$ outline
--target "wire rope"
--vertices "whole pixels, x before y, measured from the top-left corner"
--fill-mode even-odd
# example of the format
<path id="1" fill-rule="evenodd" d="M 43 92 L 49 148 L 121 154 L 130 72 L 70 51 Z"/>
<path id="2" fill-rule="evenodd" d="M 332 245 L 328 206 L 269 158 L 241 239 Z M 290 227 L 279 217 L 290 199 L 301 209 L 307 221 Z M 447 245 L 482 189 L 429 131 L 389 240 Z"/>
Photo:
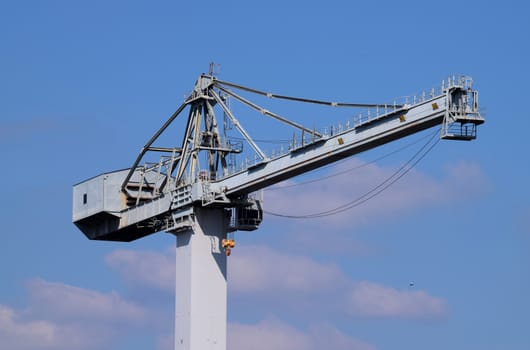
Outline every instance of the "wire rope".
<path id="1" fill-rule="evenodd" d="M 333 107 L 344 107 L 365 108 L 380 107 L 385 108 L 389 107 L 402 108 L 404 105 L 388 104 L 372 104 L 350 103 L 337 102 L 327 101 L 312 99 L 290 96 L 276 94 L 270 93 L 256 89 L 233 83 L 215 79 L 214 84 L 220 89 L 220 85 L 224 85 L 232 87 L 241 90 L 272 98 L 288 100 L 306 103 L 325 105 Z"/>
<path id="2" fill-rule="evenodd" d="M 369 191 L 355 199 L 339 206 L 325 211 L 303 215 L 287 215 L 264 210 L 264 213 L 274 216 L 292 219 L 306 219 L 319 218 L 338 214 L 358 206 L 373 198 L 383 192 L 400 179 L 419 163 L 438 143 L 440 139 L 438 138 L 433 144 L 429 146 L 436 134 L 435 132 L 431 137 L 412 157 L 390 176 L 381 183 L 373 188 Z"/>

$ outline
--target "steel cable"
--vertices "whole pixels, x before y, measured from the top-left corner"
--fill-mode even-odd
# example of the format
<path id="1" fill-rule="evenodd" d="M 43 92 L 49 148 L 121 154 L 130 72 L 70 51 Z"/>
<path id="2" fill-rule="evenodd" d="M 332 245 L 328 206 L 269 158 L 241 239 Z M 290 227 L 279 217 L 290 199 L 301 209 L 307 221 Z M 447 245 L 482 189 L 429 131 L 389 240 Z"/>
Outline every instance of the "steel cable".
<path id="1" fill-rule="evenodd" d="M 297 97 L 282 95 L 270 93 L 256 89 L 233 83 L 219 80 L 215 79 L 214 83 L 219 89 L 223 85 L 229 86 L 237 89 L 253 93 L 271 98 L 281 99 L 295 101 L 299 102 L 316 104 L 325 105 L 333 107 L 343 107 L 366 108 L 376 108 L 374 107 L 387 108 L 391 107 L 398 108 L 402 108 L 404 105 L 386 104 L 372 104 L 352 103 L 348 103 L 327 101 L 312 99 Z"/>
<path id="2" fill-rule="evenodd" d="M 354 200 L 341 205 L 332 209 L 316 213 L 301 215 L 287 215 L 264 210 L 264 213 L 274 216 L 292 219 L 306 219 L 319 218 L 338 214 L 358 206 L 380 194 L 400 179 L 406 174 L 426 156 L 438 143 L 440 139 L 439 138 L 431 145 L 429 145 L 439 131 L 439 128 L 424 145 L 405 163 L 389 177 L 381 183 L 364 194 Z"/>

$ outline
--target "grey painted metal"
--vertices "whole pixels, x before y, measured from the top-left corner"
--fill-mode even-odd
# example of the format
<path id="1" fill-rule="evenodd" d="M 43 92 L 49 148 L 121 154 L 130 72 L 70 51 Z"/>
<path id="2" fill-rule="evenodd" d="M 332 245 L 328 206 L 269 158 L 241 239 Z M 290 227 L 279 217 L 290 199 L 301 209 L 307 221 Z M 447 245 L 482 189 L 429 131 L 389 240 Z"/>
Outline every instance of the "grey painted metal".
<path id="1" fill-rule="evenodd" d="M 139 164 L 142 158 L 149 149 L 150 147 L 167 128 L 182 111 L 186 107 L 187 103 L 185 102 L 176 110 L 164 124 L 151 138 L 142 148 L 133 165 L 122 183 L 121 190 L 123 191 L 127 190 L 125 188 L 132 175 L 132 173 L 136 168 Z"/>
<path id="2" fill-rule="evenodd" d="M 243 193 L 252 192 L 279 182 L 297 175 L 310 171 L 339 160 L 428 128 L 441 124 L 445 114 L 445 109 L 433 111 L 431 104 L 445 105 L 445 96 L 440 96 L 436 98 L 411 107 L 406 111 L 381 116 L 379 120 L 369 125 L 361 125 L 331 136 L 326 137 L 322 142 L 311 143 L 299 148 L 292 149 L 289 153 L 265 163 L 258 169 L 250 169 L 230 176 L 219 182 L 220 188 L 226 188 L 227 195 L 237 195 Z M 400 117 L 405 117 L 405 122 L 400 121 Z"/>
<path id="3" fill-rule="evenodd" d="M 182 350 L 226 350 L 227 295 L 227 257 L 221 243 L 227 236 L 228 219 L 224 210 L 220 208 L 214 209 L 197 208 L 190 228 L 177 232 L 176 253 L 176 292 L 175 315 L 175 350 Z"/>
<path id="4" fill-rule="evenodd" d="M 225 156 L 230 152 L 230 147 L 223 143 L 217 129 L 211 101 L 219 103 L 226 112 L 230 112 L 218 93 L 209 90 L 213 87 L 211 77 L 198 80 L 194 93 L 187 101 L 192 101 L 186 130 L 181 147 L 171 159 L 160 163 L 166 166 L 165 173 L 155 166 L 139 168 L 137 160 L 133 169 L 104 175 L 106 186 L 101 187 L 100 178 L 88 180 L 74 187 L 74 221 L 89 238 L 128 241 L 153 233 L 171 228 L 178 216 L 178 212 L 186 213 L 185 207 L 213 205 L 231 208 L 250 206 L 256 201 L 245 200 L 249 193 L 292 177 L 436 125 L 442 125 L 442 138 L 461 140 L 470 140 L 476 137 L 476 126 L 484 121 L 478 111 L 478 95 L 467 78 L 453 79 L 443 88 L 439 95 L 420 99 L 413 104 L 392 108 L 389 112 L 364 118 L 346 128 L 305 142 L 291 143 L 290 151 L 265 158 L 265 153 L 255 146 L 260 158 L 259 162 L 249 164 L 239 172 L 227 173 Z M 218 142 L 209 146 L 201 144 L 203 115 L 210 119 L 210 128 L 206 131 Z M 209 151 L 210 169 L 203 175 L 198 170 L 198 152 Z M 176 203 L 172 200 L 183 185 L 191 189 L 185 202 Z M 214 162 L 216 151 L 223 163 L 221 178 L 217 178 Z M 109 181 L 116 182 L 122 180 L 122 184 L 127 180 L 126 191 L 121 193 L 114 187 L 110 188 Z M 142 150 L 152 148 L 152 138 Z M 239 129 L 246 138 L 251 138 L 241 126 Z M 80 204 L 84 195 L 90 199 L 87 203 Z M 176 167 L 177 171 L 174 178 L 171 174 Z M 183 173 L 189 168 L 187 178 Z M 171 182 L 171 186 L 166 186 L 166 182 Z M 94 201 L 103 201 L 95 205 Z"/>
<path id="5" fill-rule="evenodd" d="M 263 152 L 251 138 L 231 112 L 221 99 L 218 94 L 214 91 L 211 92 L 217 102 L 222 108 L 235 126 L 249 143 L 252 147 L 259 155 L 262 160 L 267 158 Z"/>
<path id="6" fill-rule="evenodd" d="M 266 115 L 301 130 L 310 134 L 313 133 L 320 137 L 323 136 L 314 130 L 304 127 L 304 126 L 289 120 L 279 115 L 259 106 L 256 104 L 250 101 L 227 89 L 220 86 L 217 86 L 220 90 L 226 93 L 242 102 L 252 108 L 264 115 Z"/>

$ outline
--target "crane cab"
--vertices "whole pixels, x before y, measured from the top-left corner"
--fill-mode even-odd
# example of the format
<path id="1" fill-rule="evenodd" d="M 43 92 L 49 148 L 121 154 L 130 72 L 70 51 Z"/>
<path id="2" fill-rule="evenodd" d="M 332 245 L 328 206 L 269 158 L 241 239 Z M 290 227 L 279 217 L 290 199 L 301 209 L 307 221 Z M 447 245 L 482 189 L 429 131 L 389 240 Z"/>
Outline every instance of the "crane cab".
<path id="1" fill-rule="evenodd" d="M 102 174 L 77 184 L 73 188 L 73 211 L 72 222 L 90 239 L 99 239 L 108 232 L 117 229 L 119 225 L 120 217 L 119 213 L 124 205 L 124 197 L 120 190 L 120 185 L 128 170 L 121 170 Z"/>

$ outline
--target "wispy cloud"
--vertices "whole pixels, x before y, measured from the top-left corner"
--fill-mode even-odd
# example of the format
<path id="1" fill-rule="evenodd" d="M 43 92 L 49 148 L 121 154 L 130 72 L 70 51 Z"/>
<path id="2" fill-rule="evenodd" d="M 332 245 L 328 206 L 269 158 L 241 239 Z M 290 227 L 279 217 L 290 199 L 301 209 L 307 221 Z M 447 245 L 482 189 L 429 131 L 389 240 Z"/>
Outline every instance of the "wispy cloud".
<path id="1" fill-rule="evenodd" d="M 106 256 L 105 260 L 108 265 L 115 270 L 129 283 L 134 285 L 168 291 L 174 291 L 175 271 L 175 256 L 173 250 L 162 253 L 158 252 L 126 250 L 117 250 Z"/>
<path id="2" fill-rule="evenodd" d="M 230 289 L 237 299 L 245 299 L 256 307 L 253 318 L 262 318 L 266 315 L 275 315 L 256 324 L 232 323 L 229 330 L 231 345 L 234 350 L 252 348 L 258 350 L 266 343 L 267 348 L 303 350 L 315 350 L 323 348 L 370 350 L 374 347 L 339 331 L 331 323 L 348 317 L 357 318 L 411 319 L 419 320 L 444 318 L 447 314 L 447 306 L 445 301 L 424 291 L 401 290 L 367 281 L 356 282 L 332 262 L 322 262 L 306 256 L 282 253 L 270 247 L 249 245 L 240 247 L 231 257 L 229 263 Z M 29 306 L 19 310 L 0 304 L 0 337 L 7 348 L 16 350 L 57 349 L 105 349 L 111 347 L 121 336 L 135 332 L 155 335 L 158 350 L 170 349 L 172 344 L 171 319 L 167 314 L 162 317 L 145 302 L 139 303 L 128 300 L 116 292 L 102 292 L 40 279 L 33 279 L 27 283 L 30 297 Z M 151 288 L 173 293 L 174 283 L 174 256 L 169 250 L 162 253 L 155 252 L 118 250 L 107 256 L 107 263 L 112 266 L 125 278 L 147 284 Z M 326 319 L 328 323 L 312 325 L 303 330 L 275 318 L 295 309 L 302 318 Z M 138 288 L 138 284 L 131 284 L 130 288 Z M 160 270 L 166 271 L 162 273 L 151 273 Z"/>
<path id="3" fill-rule="evenodd" d="M 379 220 L 385 220 L 413 210 L 458 200 L 483 193 L 489 189 L 489 185 L 478 164 L 463 162 L 446 166 L 444 178 L 439 179 L 435 178 L 415 169 L 375 197 L 344 212 L 332 216 L 319 219 L 306 219 L 296 222 L 306 227 L 308 222 L 314 227 L 352 228 L 367 224 L 375 219 Z M 390 178 L 397 168 L 381 167 L 375 164 L 368 164 L 357 158 L 353 158 L 330 169 L 327 174 L 340 173 L 344 174 L 321 181 L 305 184 L 301 186 L 288 187 L 297 184 L 292 180 L 278 186 L 287 186 L 282 189 L 271 190 L 265 191 L 265 209 L 275 213 L 290 215 L 304 215 L 325 212 L 368 197 Z M 355 169 L 355 171 L 344 172 L 348 169 Z"/>
<path id="4" fill-rule="evenodd" d="M 143 307 L 126 300 L 116 292 L 105 293 L 56 282 L 51 282 L 40 279 L 35 279 L 27 282 L 30 298 L 29 305 L 23 309 L 18 310 L 5 305 L 0 305 L 0 336 L 2 348 L 13 350 L 23 350 L 52 349 L 56 350 L 77 349 L 82 350 L 87 349 L 96 350 L 109 348 L 119 336 L 133 329 L 141 329 L 149 325 L 154 317 Z"/>
<path id="5" fill-rule="evenodd" d="M 344 273 L 337 265 L 327 262 L 320 262 L 305 256 L 282 253 L 267 247 L 255 246 L 245 246 L 231 258 L 230 273 L 230 291 L 237 295 L 248 296 L 261 303 L 269 303 L 268 310 L 280 312 L 283 310 L 296 308 L 299 313 L 309 312 L 314 315 L 322 314 L 332 318 L 342 316 L 377 318 L 424 319 L 439 319 L 447 316 L 447 306 L 445 300 L 432 296 L 425 291 L 401 290 L 375 283 L 364 281 L 355 281 Z M 312 309 L 306 309 L 310 304 Z"/>
<path id="6" fill-rule="evenodd" d="M 0 304 L 0 337 L 2 340 L 2 346 L 8 349 L 17 350 L 38 348 L 45 349 L 51 349 L 56 345 L 58 328 L 56 325 L 50 322 L 38 320 L 38 321 L 33 320 L 27 321 L 21 320 L 21 315 L 13 309 Z"/>
<path id="7" fill-rule="evenodd" d="M 229 279 L 231 291 L 238 293 L 265 294 L 305 293 L 310 294 L 319 293 L 339 288 L 347 283 L 347 278 L 336 264 L 328 263 L 320 263 L 308 257 L 299 255 L 290 255 L 276 251 L 266 246 L 243 246 L 230 258 L 229 273 Z"/>
<path id="8" fill-rule="evenodd" d="M 417 291 L 401 290 L 369 282 L 363 281 L 356 284 L 349 296 L 347 306 L 350 313 L 354 315 L 383 318 L 435 319 L 446 317 L 448 312 L 446 303 L 443 299 L 431 296 L 424 291 Z"/>
<path id="9" fill-rule="evenodd" d="M 258 350 L 266 350 L 270 349 L 281 350 L 316 350 L 323 349 L 346 350 L 375 350 L 374 346 L 345 334 L 328 324 L 322 324 L 312 325 L 309 329 L 303 330 L 298 329 L 284 322 L 274 318 L 267 318 L 255 324 L 251 324 L 233 323 L 229 325 L 228 347 L 234 350 L 245 350 L 249 349 Z"/>
<path id="10" fill-rule="evenodd" d="M 2 349 L 19 350 L 68 350 L 72 349 L 85 350 L 92 350 L 107 349 L 114 337 L 113 333 L 110 329 L 105 327 L 105 323 L 101 324 L 93 323 L 89 324 L 85 324 L 77 322 L 71 323 L 51 320 L 50 318 L 54 318 L 54 314 L 44 315 L 41 317 L 31 314 L 31 310 L 27 310 L 19 311 L 4 305 L 0 305 L 0 336 Z"/>
<path id="11" fill-rule="evenodd" d="M 32 312 L 47 315 L 52 315 L 53 318 L 59 320 L 104 320 L 107 322 L 116 322 L 139 323 L 145 321 L 147 316 L 144 310 L 139 306 L 122 298 L 117 292 L 104 293 L 55 282 L 51 282 L 40 279 L 33 279 L 28 284 L 31 297 L 33 303 Z"/>
<path id="12" fill-rule="evenodd" d="M 356 281 L 349 276 L 337 265 L 331 262 L 322 262 L 304 255 L 287 254 L 266 246 L 250 245 L 241 246 L 230 256 L 228 274 L 229 292 L 240 302 L 253 303 L 262 307 L 256 307 L 257 313 L 266 309 L 272 312 L 281 313 L 287 310 L 295 310 L 301 314 L 308 312 L 315 314 L 321 314 L 331 318 L 349 316 L 357 317 L 401 319 L 439 319 L 448 316 L 448 307 L 444 299 L 430 295 L 427 291 L 405 289 L 401 290 L 368 281 Z M 169 293 L 174 291 L 174 260 L 170 253 L 142 252 L 121 250 L 110 254 L 106 260 L 120 260 L 118 272 L 123 273 L 125 278 L 148 284 L 152 288 L 159 288 Z M 157 270 L 165 273 L 148 273 Z"/>
<path id="13" fill-rule="evenodd" d="M 340 331 L 329 323 L 321 323 L 313 324 L 304 329 L 295 327 L 288 323 L 274 317 L 268 317 L 256 323 L 247 323 L 231 322 L 228 324 L 227 337 L 227 348 L 233 350 L 267 350 L 271 349 L 278 350 L 318 350 L 322 349 L 345 350 L 375 350 L 376 347 L 364 341 L 351 336 Z M 160 337 L 157 347 L 158 350 L 174 350 L 173 336 Z"/>

